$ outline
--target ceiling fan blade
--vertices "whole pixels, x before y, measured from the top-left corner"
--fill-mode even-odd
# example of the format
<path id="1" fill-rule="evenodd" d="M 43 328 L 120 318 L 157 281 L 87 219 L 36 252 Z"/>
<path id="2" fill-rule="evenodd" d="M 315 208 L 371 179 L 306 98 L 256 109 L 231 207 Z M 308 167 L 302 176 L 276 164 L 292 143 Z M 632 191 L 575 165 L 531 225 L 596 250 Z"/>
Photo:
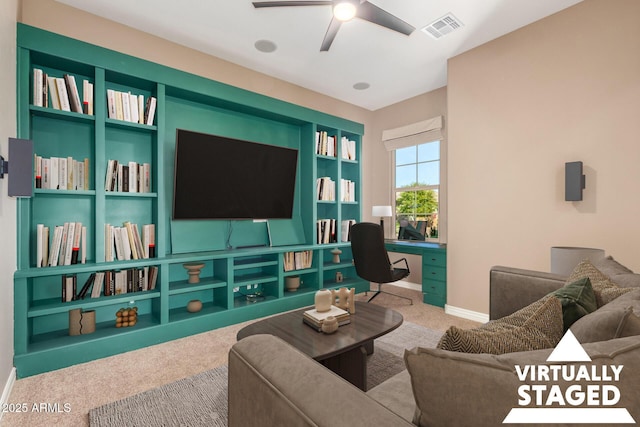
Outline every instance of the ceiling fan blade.
<path id="1" fill-rule="evenodd" d="M 340 27 L 342 22 L 335 18 L 332 18 L 322 43 L 320 51 L 328 51 L 332 43 L 335 38 Z"/>
<path id="2" fill-rule="evenodd" d="M 253 2 L 253 6 L 256 8 L 274 7 L 295 6 L 316 6 L 331 5 L 332 1 L 272 1 Z"/>
<path id="3" fill-rule="evenodd" d="M 401 33 L 409 36 L 415 29 L 415 28 L 402 20 L 380 8 L 365 0 L 358 7 L 356 16 L 359 18 L 379 25 Z"/>

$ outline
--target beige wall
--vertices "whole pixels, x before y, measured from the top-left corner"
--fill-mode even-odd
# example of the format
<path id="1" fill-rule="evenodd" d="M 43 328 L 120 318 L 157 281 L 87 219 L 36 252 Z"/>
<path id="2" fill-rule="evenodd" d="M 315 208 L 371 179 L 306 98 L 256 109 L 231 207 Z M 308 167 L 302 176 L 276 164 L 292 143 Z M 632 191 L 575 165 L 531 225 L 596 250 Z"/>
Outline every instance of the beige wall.
<path id="1" fill-rule="evenodd" d="M 363 214 L 364 219 L 377 222 L 380 218 L 372 218 L 370 206 L 377 205 L 392 205 L 392 178 L 393 172 L 392 153 L 387 151 L 382 142 L 382 131 L 413 123 L 440 115 L 445 116 L 444 125 L 446 135 L 447 118 L 447 88 L 444 87 L 375 111 L 372 125 L 367 131 L 371 144 L 367 148 L 366 156 L 363 161 L 364 175 L 367 180 L 364 189 L 366 201 Z M 422 267 L 420 257 L 403 254 L 395 254 L 390 256 L 394 260 L 405 256 L 409 261 L 411 274 L 408 280 L 414 283 L 421 283 L 421 271 Z M 385 223 L 385 233 L 387 237 L 393 237 L 394 229 L 393 222 L 389 218 Z M 440 211 L 446 215 L 446 192 L 441 192 Z M 446 166 L 446 141 L 442 143 L 442 164 Z M 441 187 L 446 188 L 446 173 L 442 178 Z M 442 230 L 446 230 L 446 221 L 442 221 L 440 225 Z M 446 237 L 446 231 L 442 236 Z"/>
<path id="2" fill-rule="evenodd" d="M 16 268 L 16 204 L 14 199 L 7 196 L 9 174 L 4 179 L 0 180 L 0 390 L 10 377 L 13 366 L 13 273 Z M 4 95 L 0 104 L 0 154 L 8 161 L 8 147 L 7 138 L 16 136 L 16 34 L 15 30 L 18 10 L 18 0 L 5 0 L 0 3 L 0 56 L 3 60 L 0 65 L 0 92 Z"/>
<path id="3" fill-rule="evenodd" d="M 549 247 L 556 245 L 600 247 L 634 270 L 640 270 L 638 254 L 640 201 L 640 54 L 640 2 L 633 0 L 586 0 L 573 7 L 449 60 L 448 67 L 449 196 L 448 305 L 488 313 L 488 273 L 491 266 L 497 264 L 544 270 L 549 270 Z M 583 202 L 564 202 L 564 162 L 583 161 L 586 173 L 586 189 Z"/>

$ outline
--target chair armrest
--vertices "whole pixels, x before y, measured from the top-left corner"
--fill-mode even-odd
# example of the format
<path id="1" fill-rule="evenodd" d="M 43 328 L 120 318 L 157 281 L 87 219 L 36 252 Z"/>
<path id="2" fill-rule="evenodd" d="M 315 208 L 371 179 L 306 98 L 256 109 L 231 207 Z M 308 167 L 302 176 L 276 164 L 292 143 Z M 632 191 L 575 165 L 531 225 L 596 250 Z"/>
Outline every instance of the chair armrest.
<path id="1" fill-rule="evenodd" d="M 228 402 L 228 427 L 297 426 L 336 426 L 341 425 L 395 427 L 412 425 L 331 371 L 275 336 L 269 335 L 255 335 L 244 338 L 234 345 L 229 353 Z"/>

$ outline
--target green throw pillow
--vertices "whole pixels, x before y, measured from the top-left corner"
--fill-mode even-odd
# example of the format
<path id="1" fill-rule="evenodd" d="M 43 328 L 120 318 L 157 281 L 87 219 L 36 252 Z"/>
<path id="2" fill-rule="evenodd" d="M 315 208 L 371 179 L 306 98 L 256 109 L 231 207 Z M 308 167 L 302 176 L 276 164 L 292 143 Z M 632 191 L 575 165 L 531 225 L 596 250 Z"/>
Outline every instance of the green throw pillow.
<path id="1" fill-rule="evenodd" d="M 564 331 L 566 332 L 572 324 L 582 317 L 593 312 L 598 308 L 595 295 L 590 280 L 587 276 L 578 280 L 568 284 L 550 294 L 559 299 L 562 305 Z"/>

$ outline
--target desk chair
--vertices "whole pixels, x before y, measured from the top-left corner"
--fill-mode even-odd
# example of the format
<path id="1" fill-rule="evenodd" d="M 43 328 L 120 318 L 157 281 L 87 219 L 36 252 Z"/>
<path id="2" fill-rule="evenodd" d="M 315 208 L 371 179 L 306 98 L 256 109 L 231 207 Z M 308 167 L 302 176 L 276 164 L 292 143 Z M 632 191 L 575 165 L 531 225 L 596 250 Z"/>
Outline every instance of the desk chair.
<path id="1" fill-rule="evenodd" d="M 388 292 L 382 290 L 382 285 L 400 280 L 410 275 L 409 267 L 406 258 L 402 258 L 391 264 L 384 243 L 383 229 L 379 224 L 371 223 L 358 223 L 353 225 L 350 232 L 352 253 L 357 275 L 363 279 L 378 283 L 378 289 L 368 301 L 369 302 L 381 293 L 384 293 L 408 300 L 412 303 L 411 299 L 406 297 Z M 394 265 L 404 260 L 405 268 L 396 268 Z"/>

